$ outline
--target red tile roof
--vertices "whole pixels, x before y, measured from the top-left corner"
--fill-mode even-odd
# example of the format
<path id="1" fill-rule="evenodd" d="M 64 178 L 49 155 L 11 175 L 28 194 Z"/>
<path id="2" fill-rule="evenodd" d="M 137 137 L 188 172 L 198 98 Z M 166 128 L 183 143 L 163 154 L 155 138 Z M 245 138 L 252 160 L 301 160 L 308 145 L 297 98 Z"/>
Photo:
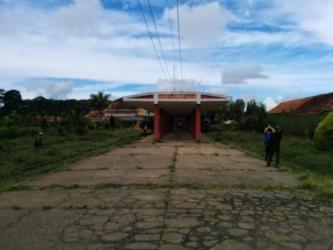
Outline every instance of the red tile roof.
<path id="1" fill-rule="evenodd" d="M 86 116 L 85 114 L 85 118 L 86 118 L 93 121 L 101 121 L 106 119 L 105 117 L 105 113 L 100 111 L 90 111 Z"/>
<path id="2" fill-rule="evenodd" d="M 284 102 L 281 103 L 267 113 L 271 113 L 271 114 L 284 112 L 293 111 L 300 113 L 317 113 L 325 111 L 329 111 L 333 110 L 333 93 L 327 93 L 329 94 L 324 94 L 300 99 L 292 100 Z"/>

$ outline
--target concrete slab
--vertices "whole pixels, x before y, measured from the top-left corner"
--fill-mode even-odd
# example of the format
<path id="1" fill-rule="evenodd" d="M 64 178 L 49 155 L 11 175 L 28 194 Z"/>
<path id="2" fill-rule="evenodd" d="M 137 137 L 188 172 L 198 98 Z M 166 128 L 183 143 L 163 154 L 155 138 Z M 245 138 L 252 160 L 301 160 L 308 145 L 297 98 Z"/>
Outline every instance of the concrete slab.
<path id="1" fill-rule="evenodd" d="M 333 209 L 321 201 L 301 192 L 289 192 L 278 189 L 269 191 L 260 190 L 260 185 L 272 184 L 293 186 L 297 184 L 297 178 L 289 173 L 279 171 L 274 168 L 266 168 L 264 162 L 221 144 L 185 142 L 174 141 L 152 144 L 144 140 L 134 144 L 73 164 L 70 170 L 49 174 L 28 182 L 31 185 L 49 186 L 53 184 L 60 184 L 55 188 L 40 190 L 26 190 L 0 193 L 0 248 L 8 250 L 51 249 L 67 250 L 98 249 L 191 249 L 213 250 L 218 249 L 333 249 Z M 158 187 L 170 181 L 185 184 L 202 184 L 200 189 L 185 189 L 175 187 L 168 189 Z M 239 187 L 243 184 L 257 185 L 254 191 Z M 87 187 L 68 189 L 61 184 L 68 185 L 79 184 Z M 105 185 L 93 185 L 106 184 L 118 184 L 117 187 L 109 188 Z M 213 190 L 209 184 L 222 184 Z M 230 185 L 234 188 L 224 189 L 222 185 Z M 177 152 L 175 160 L 173 152 Z M 154 186 L 148 184 L 159 184 Z"/>
<path id="2" fill-rule="evenodd" d="M 38 186 L 61 185 L 83 185 L 88 186 L 107 183 L 120 184 L 136 184 L 159 183 L 165 183 L 168 179 L 169 173 L 169 169 L 135 169 L 131 170 L 125 169 L 111 169 L 109 170 L 88 170 L 82 171 L 78 170 L 58 172 L 41 177 L 26 183 L 27 185 Z"/>
<path id="3" fill-rule="evenodd" d="M 63 185 L 94 185 L 104 183 L 111 183 L 123 185 L 144 184 L 150 183 L 157 184 L 166 184 L 170 178 L 170 168 L 173 164 L 173 155 L 177 151 L 174 174 L 173 172 L 174 181 L 183 184 L 223 184 L 234 185 L 251 184 L 256 185 L 260 184 L 291 185 L 297 185 L 297 178 L 293 175 L 289 173 L 279 171 L 274 168 L 265 168 L 265 162 L 248 156 L 244 153 L 222 144 L 214 143 L 196 143 L 190 140 L 183 141 L 173 141 L 153 144 L 143 141 L 120 148 L 111 151 L 102 155 L 89 158 L 76 163 L 71 166 L 71 171 L 65 171 L 46 175 L 30 182 L 28 184 L 43 186 L 58 184 Z"/>
<path id="4" fill-rule="evenodd" d="M 290 193 L 286 191 L 243 190 L 237 189 L 232 190 L 148 189 L 134 188 L 109 188 L 101 190 L 84 189 L 66 190 L 36 190 L 11 192 L 4 194 L 0 194 L 0 235 L 1 249 L 9 250 L 80 249 L 200 249 L 207 250 L 220 249 L 331 249 L 333 245 L 332 237 L 333 229 L 333 209 L 319 200 L 314 199 L 303 193 Z M 3 205 L 6 199 L 14 200 L 21 209 L 10 209 Z M 68 197 L 56 205 L 53 196 Z M 37 198 L 34 202 L 24 197 Z M 51 206 L 46 209 L 45 204 Z"/>
<path id="5" fill-rule="evenodd" d="M 76 170 L 95 170 L 118 169 L 134 170 L 137 169 L 151 169 L 168 168 L 171 163 L 172 153 L 164 155 L 150 154 L 130 154 L 125 156 L 123 155 L 105 155 L 98 157 L 91 158 L 78 162 L 71 167 L 71 169 Z"/>

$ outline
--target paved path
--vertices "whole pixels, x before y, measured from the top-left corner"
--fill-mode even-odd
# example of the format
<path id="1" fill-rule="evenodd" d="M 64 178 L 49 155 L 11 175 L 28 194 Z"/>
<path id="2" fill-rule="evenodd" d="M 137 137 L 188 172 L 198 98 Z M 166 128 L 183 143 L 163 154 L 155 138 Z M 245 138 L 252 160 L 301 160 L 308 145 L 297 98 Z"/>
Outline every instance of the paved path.
<path id="1" fill-rule="evenodd" d="M 221 249 L 226 250 L 265 249 L 333 249 L 333 209 L 303 192 L 282 190 L 276 187 L 292 187 L 297 185 L 297 178 L 286 172 L 280 172 L 273 168 L 265 168 L 263 163 L 227 146 L 212 143 L 172 142 L 153 144 L 144 141 L 114 150 L 106 154 L 81 161 L 73 165 L 70 170 L 46 175 L 25 183 L 37 189 L 8 192 L 0 194 L 0 249 L 171 249 Z M 262 189 L 269 186 L 270 190 Z"/>

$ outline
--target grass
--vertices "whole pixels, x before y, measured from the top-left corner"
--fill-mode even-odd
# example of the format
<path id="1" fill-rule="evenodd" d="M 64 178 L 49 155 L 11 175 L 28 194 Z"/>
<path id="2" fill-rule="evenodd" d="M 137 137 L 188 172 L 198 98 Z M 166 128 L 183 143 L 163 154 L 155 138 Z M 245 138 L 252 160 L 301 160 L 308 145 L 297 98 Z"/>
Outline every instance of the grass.
<path id="1" fill-rule="evenodd" d="M 172 164 L 170 165 L 170 169 L 171 173 L 174 173 L 175 171 L 177 159 L 178 150 L 178 146 L 177 145 L 173 154 L 172 160 Z"/>
<path id="2" fill-rule="evenodd" d="M 139 133 L 133 129 L 103 130 L 92 130 L 84 135 L 69 134 L 64 137 L 59 135 L 54 131 L 50 130 L 45 133 L 44 140 L 44 148 L 39 152 L 35 152 L 33 145 L 33 136 L 28 136 L 10 140 L 1 140 L 0 155 L 0 192 L 6 190 L 11 186 L 16 183 L 23 180 L 53 171 L 62 170 L 66 169 L 72 163 L 86 157 L 103 153 L 120 146 L 132 142 L 140 137 Z"/>
<path id="3" fill-rule="evenodd" d="M 305 138 L 289 136 L 285 136 L 281 142 L 280 167 L 283 170 L 291 170 L 300 176 L 301 183 L 300 187 L 307 190 L 315 191 L 321 197 L 333 201 L 333 150 L 327 151 L 325 152 L 317 150 L 314 146 L 312 140 Z M 217 141 L 230 145 L 243 151 L 257 158 L 264 159 L 263 136 L 257 132 L 239 131 L 226 131 L 222 132 L 213 132 L 209 134 Z"/>

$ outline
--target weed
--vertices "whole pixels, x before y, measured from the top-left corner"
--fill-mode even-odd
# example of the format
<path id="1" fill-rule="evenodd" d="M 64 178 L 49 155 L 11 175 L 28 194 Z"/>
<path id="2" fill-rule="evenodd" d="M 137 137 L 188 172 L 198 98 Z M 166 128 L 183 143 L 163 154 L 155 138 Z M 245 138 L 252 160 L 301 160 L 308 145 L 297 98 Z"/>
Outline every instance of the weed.
<path id="1" fill-rule="evenodd" d="M 100 204 L 96 206 L 98 207 L 96 208 L 103 209 L 107 209 L 108 207 L 104 204 Z"/>
<path id="2" fill-rule="evenodd" d="M 100 183 L 98 184 L 97 184 L 93 187 L 96 189 L 103 189 L 110 188 L 119 187 L 122 185 L 111 183 Z"/>
<path id="3" fill-rule="evenodd" d="M 48 205 L 43 205 L 42 208 L 42 210 L 47 210 L 52 209 L 52 206 Z"/>

